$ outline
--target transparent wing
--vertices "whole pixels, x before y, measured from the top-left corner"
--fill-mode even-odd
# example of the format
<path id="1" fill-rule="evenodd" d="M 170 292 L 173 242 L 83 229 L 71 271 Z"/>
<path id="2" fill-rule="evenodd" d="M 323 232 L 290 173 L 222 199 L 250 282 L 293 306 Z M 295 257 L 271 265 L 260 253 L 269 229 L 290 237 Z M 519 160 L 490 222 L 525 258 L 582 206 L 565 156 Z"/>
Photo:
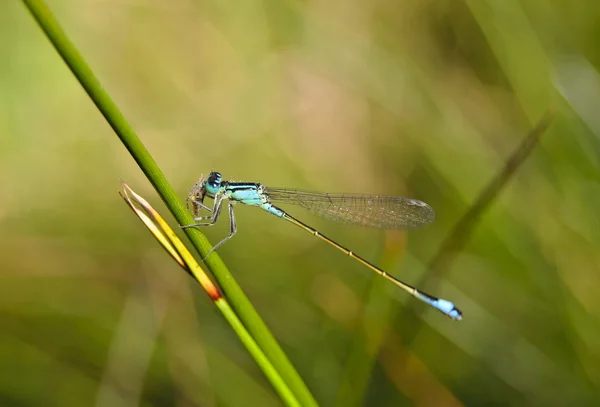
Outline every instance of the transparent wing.
<path id="1" fill-rule="evenodd" d="M 309 212 L 339 223 L 390 230 L 397 229 L 412 229 L 424 226 L 432 222 L 435 217 L 435 211 L 427 204 L 418 200 L 400 197 L 354 194 L 331 194 L 293 189 L 265 187 L 265 191 L 272 203 L 279 203 L 297 205 L 302 207 Z"/>

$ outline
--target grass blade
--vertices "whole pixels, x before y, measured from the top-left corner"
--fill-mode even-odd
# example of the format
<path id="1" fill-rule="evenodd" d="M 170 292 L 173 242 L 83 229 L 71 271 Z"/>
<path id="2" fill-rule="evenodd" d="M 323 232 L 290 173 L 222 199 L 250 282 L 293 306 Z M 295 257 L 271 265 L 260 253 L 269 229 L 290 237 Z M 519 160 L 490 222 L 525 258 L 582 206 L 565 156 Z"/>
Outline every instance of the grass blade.
<path id="1" fill-rule="evenodd" d="M 133 157 L 165 203 L 179 224 L 185 225 L 193 223 L 193 219 L 179 199 L 152 157 L 86 62 L 75 46 L 69 39 L 50 10 L 42 0 L 23 0 L 23 2 L 67 65 Z M 317 405 L 316 401 L 287 357 L 225 265 L 217 254 L 210 256 L 206 261 L 207 266 L 227 296 L 233 308 L 267 356 L 303 405 L 310 406 Z M 211 247 L 206 237 L 195 228 L 189 228 L 184 231 L 203 258 Z"/>

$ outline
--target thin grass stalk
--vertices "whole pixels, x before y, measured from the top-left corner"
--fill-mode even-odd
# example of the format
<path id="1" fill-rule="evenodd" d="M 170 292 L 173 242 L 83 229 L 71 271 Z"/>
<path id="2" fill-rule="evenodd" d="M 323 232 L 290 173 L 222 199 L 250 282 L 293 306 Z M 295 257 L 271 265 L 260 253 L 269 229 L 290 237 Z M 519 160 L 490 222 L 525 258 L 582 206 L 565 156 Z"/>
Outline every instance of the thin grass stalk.
<path id="1" fill-rule="evenodd" d="M 193 219 L 184 206 L 152 157 L 109 95 L 105 90 L 73 43 L 71 42 L 50 10 L 42 0 L 22 0 L 59 54 L 125 146 L 165 203 L 179 224 L 184 225 L 193 223 Z M 205 262 L 207 266 L 216 279 L 228 298 L 235 312 L 300 401 L 304 406 L 314 406 L 318 404 L 303 381 L 283 351 L 225 265 L 217 254 L 213 253 Z M 211 247 L 206 237 L 195 228 L 187 228 L 185 232 L 200 255 L 204 257 Z"/>

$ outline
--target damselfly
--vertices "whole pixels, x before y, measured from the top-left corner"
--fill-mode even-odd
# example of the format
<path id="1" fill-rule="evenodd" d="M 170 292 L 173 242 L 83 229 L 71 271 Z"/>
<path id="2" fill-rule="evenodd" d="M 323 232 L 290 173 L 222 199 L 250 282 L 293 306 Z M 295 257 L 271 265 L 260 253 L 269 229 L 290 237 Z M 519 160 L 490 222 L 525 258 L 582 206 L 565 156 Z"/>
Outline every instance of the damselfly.
<path id="1" fill-rule="evenodd" d="M 432 222 L 435 216 L 433 209 L 425 203 L 418 200 L 400 197 L 351 194 L 336 194 L 322 193 L 292 189 L 267 187 L 259 183 L 223 181 L 221 173 L 211 172 L 207 179 L 202 178 L 190 190 L 187 201 L 192 203 L 194 220 L 202 222 L 181 227 L 213 226 L 218 220 L 223 203 L 227 201 L 230 220 L 230 234 L 210 250 L 205 257 L 232 237 L 237 231 L 233 207 L 237 203 L 259 207 L 272 214 L 288 221 L 325 241 L 414 296 L 432 306 L 454 320 L 462 320 L 462 313 L 453 303 L 430 295 L 396 278 L 309 226 L 274 205 L 276 202 L 301 206 L 309 212 L 340 223 L 383 229 L 411 229 L 424 226 Z M 212 209 L 203 204 L 206 196 L 214 199 Z M 199 216 L 201 208 L 208 211 L 211 215 Z"/>

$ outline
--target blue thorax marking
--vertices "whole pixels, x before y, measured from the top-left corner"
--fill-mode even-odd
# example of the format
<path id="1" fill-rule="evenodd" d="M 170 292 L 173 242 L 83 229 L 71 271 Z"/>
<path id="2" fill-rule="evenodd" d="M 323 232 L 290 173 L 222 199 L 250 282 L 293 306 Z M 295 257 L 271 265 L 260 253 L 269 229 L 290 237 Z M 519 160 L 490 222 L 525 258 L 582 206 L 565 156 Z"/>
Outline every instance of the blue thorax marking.
<path id="1" fill-rule="evenodd" d="M 230 199 L 246 205 L 254 206 L 258 206 L 270 213 L 281 218 L 284 214 L 284 212 L 270 203 L 268 195 L 264 191 L 264 185 L 256 183 L 231 183 L 224 181 L 220 184 L 226 196 Z"/>
<path id="2" fill-rule="evenodd" d="M 260 192 L 261 186 L 260 184 L 248 183 L 228 183 L 225 187 L 225 193 L 229 199 L 248 205 L 257 206 L 264 202 L 266 202 L 267 198 L 265 195 Z"/>

